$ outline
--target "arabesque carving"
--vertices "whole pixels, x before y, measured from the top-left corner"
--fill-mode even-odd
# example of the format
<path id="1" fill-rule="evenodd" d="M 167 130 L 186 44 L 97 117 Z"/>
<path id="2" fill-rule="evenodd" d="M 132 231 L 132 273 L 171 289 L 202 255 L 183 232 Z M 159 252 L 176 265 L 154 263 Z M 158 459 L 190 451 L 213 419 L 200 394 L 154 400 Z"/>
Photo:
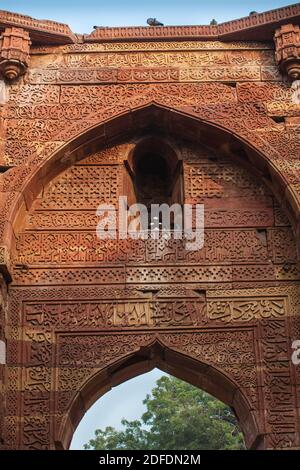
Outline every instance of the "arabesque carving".
<path id="1" fill-rule="evenodd" d="M 249 449 L 300 449 L 300 368 L 292 362 L 292 342 L 300 339 L 300 267 L 299 263 L 300 205 L 300 128 L 298 95 L 286 76 L 298 79 L 299 4 L 214 26 L 97 28 L 90 35 L 74 35 L 67 25 L 0 11 L 1 55 L 7 98 L 0 106 L 0 285 L 0 449 L 68 449 L 74 430 L 87 408 L 113 385 L 156 367 L 190 382 L 221 399 L 235 410 Z M 171 235 L 158 239 L 113 239 L 114 230 L 108 229 L 106 241 L 96 236 L 98 204 L 109 204 L 109 212 L 119 216 L 119 196 L 128 196 L 128 201 L 137 200 L 138 161 L 143 156 L 155 160 L 157 151 L 175 179 L 169 198 L 187 204 L 203 204 L 205 212 L 204 245 L 190 251 L 186 242 Z M 195 215 L 191 227 L 197 228 Z M 13 62 L 15 69 L 4 68 Z"/>

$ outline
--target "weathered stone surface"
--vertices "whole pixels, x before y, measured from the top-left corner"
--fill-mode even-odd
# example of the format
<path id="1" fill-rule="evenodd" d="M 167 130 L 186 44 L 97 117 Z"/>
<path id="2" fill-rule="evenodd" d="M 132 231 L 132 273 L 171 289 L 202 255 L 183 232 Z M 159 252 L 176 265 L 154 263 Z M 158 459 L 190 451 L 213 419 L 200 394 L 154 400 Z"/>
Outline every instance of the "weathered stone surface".
<path id="1" fill-rule="evenodd" d="M 292 342 L 300 339 L 300 272 L 298 255 L 300 228 L 299 104 L 290 83 L 285 80 L 288 38 L 284 37 L 287 22 L 294 25 L 292 55 L 297 53 L 300 6 L 296 5 L 215 26 L 144 28 L 99 28 L 89 35 L 75 36 L 66 25 L 0 11 L 0 27 L 23 29 L 32 42 L 27 74 L 5 87 L 10 100 L 0 105 L 0 230 L 1 241 L 0 340 L 7 343 L 5 358 L 0 365 L 0 447 L 4 449 L 68 449 L 73 431 L 86 409 L 112 386 L 157 366 L 211 393 L 235 408 L 248 448 L 300 448 L 300 368 L 292 363 Z M 205 246 L 194 251 L 187 250 L 184 240 L 100 240 L 96 237 L 97 207 L 101 202 L 117 208 L 120 195 L 134 199 L 135 157 L 140 148 L 149 148 L 147 159 L 158 151 L 172 169 L 177 198 L 183 203 L 205 204 Z M 277 30 L 276 57 L 272 40 Z"/>

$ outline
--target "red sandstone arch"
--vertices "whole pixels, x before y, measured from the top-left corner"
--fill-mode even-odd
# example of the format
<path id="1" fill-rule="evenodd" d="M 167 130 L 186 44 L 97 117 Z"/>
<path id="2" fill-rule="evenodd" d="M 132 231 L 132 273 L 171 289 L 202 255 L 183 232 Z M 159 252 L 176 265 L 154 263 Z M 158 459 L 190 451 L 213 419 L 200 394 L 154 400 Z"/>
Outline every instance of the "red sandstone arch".
<path id="1" fill-rule="evenodd" d="M 33 43 L 33 68 L 25 78 L 14 85 L 15 91 L 1 113 L 1 148 L 5 145 L 4 164 L 17 164 L 1 176 L 0 267 L 6 281 L 14 281 L 10 287 L 1 279 L 0 339 L 7 342 L 7 364 L 0 366 L 0 449 L 43 449 L 67 447 L 72 431 L 86 407 L 109 386 L 149 369 L 156 365 L 207 390 L 235 407 L 250 448 L 300 448 L 300 370 L 291 363 L 291 342 L 299 337 L 300 271 L 291 227 L 272 196 L 266 214 L 231 225 L 233 217 L 230 211 L 226 228 L 234 234 L 222 247 L 222 207 L 217 211 L 215 233 L 211 238 L 217 249 L 213 257 L 202 253 L 192 260 L 174 249 L 168 263 L 161 251 L 157 257 L 146 256 L 147 246 L 137 249 L 140 259 L 136 264 L 114 257 L 121 265 L 120 272 L 104 250 L 105 265 L 97 266 L 99 259 L 89 253 L 97 248 L 97 241 L 91 240 L 91 251 L 82 229 L 94 230 L 94 223 L 79 222 L 74 231 L 75 249 L 68 244 L 73 235 L 61 236 L 63 232 L 55 221 L 44 224 L 51 234 L 41 237 L 42 223 L 33 224 L 33 232 L 22 245 L 22 228 L 38 194 L 56 175 L 72 166 L 77 161 L 113 144 L 139 138 L 148 131 L 206 145 L 210 150 L 204 160 L 211 166 L 210 156 L 212 147 L 230 168 L 230 158 L 238 160 L 259 180 L 263 181 L 277 197 L 291 222 L 298 242 L 300 231 L 300 193 L 297 157 L 299 152 L 299 121 L 297 110 L 291 108 L 291 91 L 274 69 L 273 52 L 265 53 L 262 43 L 255 53 L 249 52 L 253 45 L 247 44 L 236 60 L 230 60 L 225 42 L 221 64 L 229 64 L 223 69 L 211 54 L 215 47 L 208 46 L 209 61 L 208 74 L 191 73 L 198 62 L 191 58 L 170 62 L 170 68 L 153 60 L 128 62 L 129 80 L 124 77 L 125 67 L 117 60 L 110 71 L 90 55 L 88 74 L 84 59 L 75 70 L 73 61 L 61 60 L 64 52 L 90 52 L 89 41 L 112 40 L 168 39 L 207 38 L 208 28 L 215 33 L 228 29 L 227 39 L 246 40 L 258 34 L 256 39 L 271 40 L 282 23 L 297 22 L 298 6 L 254 16 L 218 27 L 158 28 L 152 36 L 151 28 L 115 30 L 97 28 L 92 35 L 75 38 L 66 26 L 59 25 L 60 35 L 56 34 L 57 25 L 8 14 L 4 26 L 11 24 L 12 16 L 24 37 L 25 56 L 29 53 L 28 30 Z M 102 305 L 115 307 L 121 297 L 126 315 L 130 301 L 136 308 L 147 299 L 161 321 L 140 321 L 139 315 L 131 322 L 111 320 L 111 316 L 101 317 Z M 173 314 L 192 298 L 196 320 L 187 325 L 180 315 L 176 322 L 163 303 L 170 303 Z M 258 309 L 243 321 L 234 312 L 235 301 Z M 229 300 L 231 310 L 223 324 L 216 306 L 220 300 Z M 202 190 L 202 177 L 190 178 L 185 179 L 190 187 Z M 62 242 L 65 258 L 52 249 L 53 240 Z M 276 49 L 278 62 L 290 43 L 284 41 Z M 249 232 L 264 249 L 249 249 Z M 112 183 L 110 168 L 97 180 Z M 76 247 L 87 248 L 88 256 L 76 257 Z M 245 200 L 251 192 L 244 191 L 235 178 L 234 182 Z M 10 257 L 20 253 L 10 274 Z M 76 42 L 63 50 L 50 45 Z M 86 171 L 88 183 L 95 181 L 93 171 Z M 293 35 L 297 28 L 291 24 L 286 26 Z M 283 40 L 284 26 L 275 36 Z M 222 161 L 215 173 L 222 173 Z M 150 290 L 143 291 L 150 278 Z M 124 251 L 137 253 L 132 246 Z M 42 51 L 48 54 L 36 61 Z M 138 74 L 132 73 L 139 62 Z M 181 66 L 189 73 L 181 75 Z M 113 246 L 122 253 L 122 245 Z M 145 45 L 140 50 L 153 50 Z M 239 223 L 246 229 L 239 232 Z M 76 298 L 79 309 L 73 308 Z M 248 200 L 240 203 L 247 208 Z M 169 50 L 157 44 L 159 50 Z M 22 255 L 28 265 L 22 265 Z M 158 291 L 151 290 L 155 282 Z M 117 176 L 113 184 L 119 186 Z"/>
<path id="2" fill-rule="evenodd" d="M 222 154 L 236 158 L 254 174 L 269 186 L 286 212 L 297 235 L 299 231 L 300 202 L 282 171 L 277 166 L 274 157 L 281 158 L 278 150 L 272 147 L 257 134 L 250 133 L 245 125 L 228 114 L 226 118 L 220 119 L 207 118 L 200 113 L 204 110 L 195 111 L 191 105 L 182 107 L 167 104 L 161 99 L 157 101 L 148 101 L 146 97 L 139 105 L 119 110 L 109 109 L 107 113 L 107 119 L 98 119 L 96 124 L 88 127 L 79 132 L 77 128 L 67 131 L 73 137 L 54 152 L 44 153 L 42 158 L 35 155 L 26 163 L 7 173 L 7 177 L 12 178 L 15 170 L 16 174 L 14 179 L 16 195 L 7 199 L 4 213 L 7 214 L 2 237 L 2 244 L 10 251 L 14 227 L 18 225 L 22 219 L 24 212 L 29 208 L 39 192 L 51 179 L 74 163 L 103 148 L 133 137 L 149 129 L 169 135 L 180 136 L 191 142 L 204 144 L 214 149 Z"/>
<path id="3" fill-rule="evenodd" d="M 238 160 L 269 186 L 283 204 L 295 228 L 298 220 L 298 208 L 297 199 L 290 193 L 284 176 L 273 163 L 270 156 L 252 143 L 241 133 L 220 124 L 196 116 L 191 112 L 149 102 L 140 108 L 132 109 L 110 119 L 104 123 L 101 121 L 89 129 L 83 131 L 58 150 L 38 163 L 33 156 L 32 161 L 20 168 L 19 191 L 12 204 L 5 229 L 4 239 L 7 246 L 13 246 L 13 230 L 18 231 L 24 215 L 42 188 L 58 174 L 66 169 L 74 163 L 103 148 L 129 139 L 138 138 L 150 130 L 164 136 L 184 136 L 187 141 L 204 144 L 222 154 Z M 274 440 L 268 440 L 271 433 L 270 429 L 265 429 L 262 416 L 265 410 L 260 408 L 254 413 L 247 397 L 252 390 L 243 391 L 230 375 L 198 357 L 187 356 L 184 350 L 179 350 L 163 341 L 153 343 L 153 332 L 150 332 L 151 338 L 149 352 L 145 353 L 144 342 L 140 353 L 140 345 L 127 353 L 116 357 L 110 362 L 101 366 L 100 370 L 91 377 L 87 374 L 74 399 L 74 394 L 66 396 L 61 401 L 68 406 L 68 416 L 62 425 L 58 422 L 64 416 L 65 410 L 58 416 L 53 416 L 57 412 L 52 408 L 50 413 L 51 427 L 55 423 L 55 435 L 45 438 L 43 446 L 54 446 L 54 440 L 57 448 L 67 448 L 73 431 L 85 410 L 105 391 L 105 387 L 119 382 L 157 366 L 208 391 L 225 402 L 234 405 L 249 447 L 282 447 L 299 444 L 294 444 L 288 433 L 283 432 L 278 445 L 275 436 Z M 280 320 L 261 320 L 261 338 L 267 342 L 273 343 L 273 331 L 275 340 L 287 332 L 284 318 Z M 30 434 L 30 422 L 29 429 L 24 431 L 24 447 L 31 445 L 26 440 L 26 435 Z M 256 365 L 260 375 L 262 369 L 261 360 L 258 354 Z M 19 316 L 13 326 L 19 328 Z M 49 402 L 52 404 L 56 399 L 55 395 Z M 197 373 L 203 379 L 198 382 Z M 284 360 L 288 362 L 288 352 Z M 223 392 L 216 390 L 217 385 Z M 73 400 L 71 409 L 68 405 Z M 208 367 L 211 374 L 207 376 Z M 225 334 L 226 327 L 221 333 Z M 281 329 L 282 333 L 276 333 Z"/>
<path id="4" fill-rule="evenodd" d="M 232 377 L 208 363 L 199 360 L 165 345 L 158 339 L 154 339 L 152 342 L 134 352 L 119 358 L 88 378 L 82 385 L 81 390 L 78 390 L 71 403 L 63 421 L 57 425 L 55 436 L 55 443 L 56 449 L 68 449 L 75 430 L 86 412 L 97 400 L 112 388 L 139 375 L 146 373 L 155 368 L 159 369 L 204 390 L 231 407 L 232 407 L 237 417 L 248 448 L 259 448 L 262 438 L 262 430 L 257 423 L 256 413 L 247 397 Z"/>

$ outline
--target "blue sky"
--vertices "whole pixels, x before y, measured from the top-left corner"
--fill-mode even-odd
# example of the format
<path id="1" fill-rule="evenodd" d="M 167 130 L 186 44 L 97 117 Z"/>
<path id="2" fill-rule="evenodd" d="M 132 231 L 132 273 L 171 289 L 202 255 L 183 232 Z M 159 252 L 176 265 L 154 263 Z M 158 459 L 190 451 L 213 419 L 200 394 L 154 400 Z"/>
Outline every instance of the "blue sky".
<path id="1" fill-rule="evenodd" d="M 149 394 L 155 385 L 156 380 L 165 374 L 156 369 L 150 372 L 137 377 L 126 382 L 113 389 L 107 393 L 96 402 L 85 415 L 74 434 L 70 449 L 75 450 L 81 450 L 84 444 L 94 437 L 94 430 L 98 428 L 104 429 L 107 426 L 113 426 L 120 430 L 120 422 L 123 417 L 130 420 L 134 420 L 140 418 L 145 409 L 143 401 L 147 394 Z"/>
<path id="2" fill-rule="evenodd" d="M 246 16 L 253 10 L 260 12 L 292 4 L 298 2 L 277 0 L 247 1 L 236 0 L 232 1 L 214 0 L 207 2 L 196 0 L 86 0 L 71 0 L 67 1 L 59 0 L 44 1 L 38 0 L 0 0 L 0 9 L 18 12 L 42 19 L 51 19 L 69 24 L 73 31 L 79 33 L 86 33 L 91 32 L 94 25 L 105 26 L 114 26 L 145 25 L 147 17 L 156 17 L 166 25 L 187 24 L 208 24 L 213 17 L 220 22 Z"/>

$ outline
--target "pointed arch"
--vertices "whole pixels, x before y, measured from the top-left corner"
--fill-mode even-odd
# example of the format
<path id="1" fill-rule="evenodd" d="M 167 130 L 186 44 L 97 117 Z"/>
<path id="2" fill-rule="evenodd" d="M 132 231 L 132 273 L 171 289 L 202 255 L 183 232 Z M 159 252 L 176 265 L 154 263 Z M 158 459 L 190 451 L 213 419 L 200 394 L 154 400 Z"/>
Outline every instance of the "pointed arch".
<path id="1" fill-rule="evenodd" d="M 257 448 L 260 444 L 262 430 L 258 428 L 256 413 L 246 394 L 230 375 L 206 361 L 200 360 L 185 353 L 179 349 L 170 347 L 163 339 L 163 335 L 152 339 L 148 343 L 129 353 L 115 359 L 95 373 L 91 374 L 82 384 L 80 390 L 77 390 L 69 404 L 63 421 L 57 425 L 55 437 L 55 449 L 65 449 L 69 448 L 73 435 L 79 423 L 88 409 L 102 396 L 112 388 L 117 386 L 126 381 L 157 368 L 191 384 L 210 394 L 232 408 L 236 415 L 248 448 Z"/>
<path id="2" fill-rule="evenodd" d="M 16 168 L 15 192 L 7 200 L 4 210 L 7 214 L 3 232 L 1 245 L 10 251 L 15 227 L 23 217 L 25 211 L 29 209 L 38 194 L 48 182 L 61 172 L 76 162 L 101 149 L 139 135 L 149 129 L 168 135 L 178 136 L 190 142 L 203 144 L 213 148 L 220 153 L 234 158 L 238 157 L 243 164 L 250 169 L 254 175 L 263 180 L 277 197 L 288 216 L 296 234 L 299 233 L 300 202 L 292 187 L 288 182 L 282 170 L 276 164 L 274 157 L 280 158 L 278 151 L 246 126 L 247 122 L 241 122 L 239 113 L 235 116 L 231 116 L 227 109 L 223 114 L 214 116 L 211 112 L 206 115 L 202 107 L 172 105 L 164 99 L 150 100 L 146 97 L 136 105 L 131 107 L 111 108 L 91 126 L 89 120 L 89 126 L 85 127 L 84 123 L 79 131 L 78 126 L 67 130 L 67 134 L 70 138 L 65 144 L 53 151 L 45 149 L 42 156 L 33 155 L 23 166 Z M 63 129 L 56 139 L 63 138 Z M 251 122 L 254 118 L 250 115 L 247 119 Z M 7 173 L 10 178 L 15 175 Z M 259 119 L 263 117 L 258 114 Z"/>

